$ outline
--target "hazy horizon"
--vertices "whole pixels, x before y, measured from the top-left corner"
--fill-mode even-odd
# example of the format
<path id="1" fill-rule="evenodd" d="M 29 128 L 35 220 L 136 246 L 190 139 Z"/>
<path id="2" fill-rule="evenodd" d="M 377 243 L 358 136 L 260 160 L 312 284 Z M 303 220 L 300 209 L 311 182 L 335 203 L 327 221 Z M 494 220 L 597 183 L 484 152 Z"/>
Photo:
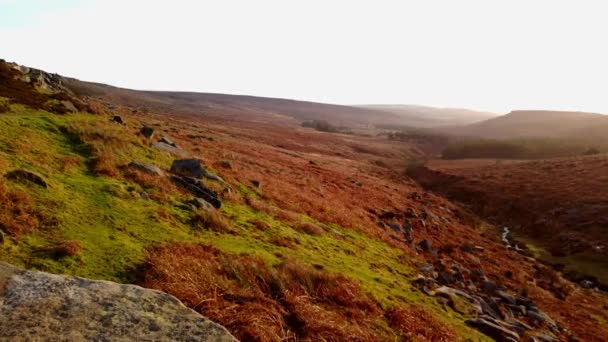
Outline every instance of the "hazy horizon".
<path id="1" fill-rule="evenodd" d="M 464 1 L 456 3 L 436 1 L 416 2 L 391 1 L 287 3 L 283 1 L 225 1 L 218 3 L 203 1 L 176 1 L 169 3 L 152 1 L 42 0 L 0 0 L 0 58 L 79 79 L 134 89 L 220 93 L 282 98 L 349 105 L 368 104 L 405 105 L 409 104 L 503 113 L 518 109 L 564 110 L 608 113 L 608 102 L 601 90 L 601 83 L 608 78 L 607 53 L 601 42 L 608 25 L 603 19 L 602 3 L 570 3 L 549 1 L 525 2 Z"/>

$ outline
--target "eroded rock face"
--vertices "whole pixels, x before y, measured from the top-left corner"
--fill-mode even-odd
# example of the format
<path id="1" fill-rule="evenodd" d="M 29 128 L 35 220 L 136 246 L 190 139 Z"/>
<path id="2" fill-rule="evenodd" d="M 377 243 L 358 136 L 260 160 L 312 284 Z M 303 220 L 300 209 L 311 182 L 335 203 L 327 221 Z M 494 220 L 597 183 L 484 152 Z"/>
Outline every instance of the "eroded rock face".
<path id="1" fill-rule="evenodd" d="M 148 341 L 237 341 L 225 328 L 189 309 L 174 297 L 165 293 L 132 285 L 125 285 L 104 281 L 96 281 L 80 278 L 20 270 L 8 264 L 0 263 L 0 335 L 0 341 L 89 341 L 131 340 Z"/>

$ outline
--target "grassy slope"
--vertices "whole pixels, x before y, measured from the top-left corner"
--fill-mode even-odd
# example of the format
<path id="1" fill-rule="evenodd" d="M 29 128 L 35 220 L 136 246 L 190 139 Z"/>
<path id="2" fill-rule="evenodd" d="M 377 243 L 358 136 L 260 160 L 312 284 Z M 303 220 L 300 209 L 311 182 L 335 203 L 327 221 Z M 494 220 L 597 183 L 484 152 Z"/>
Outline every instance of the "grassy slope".
<path id="1" fill-rule="evenodd" d="M 186 196 L 179 193 L 172 194 L 164 201 L 143 200 L 132 193 L 142 190 L 141 186 L 125 177 L 106 177 L 93 171 L 94 153 L 112 153 L 115 162 L 121 166 L 135 159 L 151 162 L 164 168 L 170 165 L 171 157 L 150 147 L 121 126 L 110 124 L 105 117 L 80 114 L 59 116 L 14 105 L 9 113 L 0 114 L 0 175 L 16 168 L 26 168 L 42 174 L 49 184 L 49 189 L 2 180 L 9 188 L 26 192 L 34 198 L 37 208 L 43 215 L 45 222 L 33 233 L 7 239 L 0 247 L 0 259 L 25 267 L 100 279 L 128 282 L 135 281 L 135 271 L 144 261 L 147 247 L 168 241 L 189 241 L 211 244 L 227 252 L 258 255 L 272 265 L 279 263 L 281 257 L 293 257 L 312 265 L 320 265 L 326 270 L 347 275 L 356 281 L 386 308 L 401 303 L 423 305 L 454 327 L 464 339 L 487 340 L 485 336 L 465 326 L 460 315 L 444 309 L 433 299 L 425 296 L 411 288 L 410 281 L 415 275 L 414 271 L 402 262 L 402 252 L 381 242 L 338 226 L 332 226 L 329 233 L 322 235 L 308 235 L 291 228 L 289 224 L 273 218 L 246 205 L 226 202 L 222 211 L 238 229 L 238 234 L 219 234 L 206 230 L 196 231 L 188 223 L 192 213 L 181 206 Z M 67 240 L 79 240 L 85 249 L 75 257 L 56 257 L 45 250 Z M 270 241 L 277 237 L 296 239 L 301 243 L 294 248 L 280 247 Z M 83 141 L 86 135 L 101 135 L 105 144 L 92 145 Z M 271 229 L 264 231 L 254 228 L 250 222 L 256 218 L 270 224 Z M 313 221 L 302 214 L 301 221 Z"/>

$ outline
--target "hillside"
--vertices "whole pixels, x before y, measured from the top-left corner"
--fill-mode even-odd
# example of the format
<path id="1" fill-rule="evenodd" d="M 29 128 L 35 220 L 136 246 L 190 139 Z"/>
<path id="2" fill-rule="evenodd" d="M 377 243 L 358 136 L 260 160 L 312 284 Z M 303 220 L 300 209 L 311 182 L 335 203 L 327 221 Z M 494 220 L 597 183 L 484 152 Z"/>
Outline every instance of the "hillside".
<path id="1" fill-rule="evenodd" d="M 171 294 L 202 315 L 224 326 L 231 334 L 243 341 L 473 341 L 564 340 L 601 341 L 608 335 L 608 298 L 602 293 L 565 279 L 560 272 L 503 245 L 498 228 L 459 205 L 424 189 L 403 173 L 404 166 L 422 156 L 413 145 L 379 136 L 368 137 L 312 131 L 295 124 L 283 100 L 249 99 L 246 105 L 235 105 L 232 97 L 141 92 L 108 87 L 109 93 L 75 87 L 73 81 L 39 72 L 54 85 L 67 86 L 41 89 L 28 70 L 9 65 L 12 74 L 4 81 L 19 85 L 21 93 L 0 93 L 0 261 L 35 270 L 135 284 Z M 85 103 L 85 108 L 64 112 L 53 106 L 55 96 Z M 23 99 L 44 95 L 35 107 Z M 139 329 L 146 322 L 132 322 Z M 108 319 L 108 330 L 115 325 Z"/>
<path id="2" fill-rule="evenodd" d="M 415 127 L 425 128 L 442 126 L 463 125 L 474 123 L 496 117 L 497 114 L 458 108 L 440 108 L 416 105 L 386 105 L 377 104 L 373 105 L 361 105 L 357 107 L 383 111 L 395 114 L 401 117 L 404 125 Z"/>
<path id="3" fill-rule="evenodd" d="M 76 80 L 68 78 L 66 85 L 80 95 L 96 98 L 107 103 L 119 104 L 131 107 L 144 112 L 169 113 L 173 115 L 200 115 L 214 118 L 269 122 L 276 122 L 280 120 L 294 119 L 299 122 L 311 120 L 324 120 L 338 126 L 371 128 L 375 124 L 401 124 L 401 118 L 394 114 L 376 110 L 345 106 L 283 99 L 236 95 L 184 92 L 140 91 L 117 88 L 112 86 Z"/>
<path id="4" fill-rule="evenodd" d="M 539 138 L 579 138 L 592 140 L 606 135 L 608 127 L 608 116 L 594 113 L 551 111 L 513 111 L 508 114 L 469 125 L 438 128 L 439 131 L 453 135 L 498 139 Z M 598 132 L 598 125 L 604 127 Z M 586 135 L 592 133 L 591 137 Z"/>
<path id="5" fill-rule="evenodd" d="M 551 263 L 564 265 L 567 272 L 580 281 L 583 275 L 593 276 L 592 283 L 602 282 L 608 289 L 608 233 L 608 205 L 606 201 L 608 189 L 605 185 L 608 180 L 608 154 L 593 156 L 556 159 L 530 162 L 470 161 L 463 160 L 449 161 L 433 161 L 413 174 L 425 187 L 472 206 L 477 213 L 501 226 L 508 226 L 516 235 L 522 248 L 529 244 L 529 252 Z"/>

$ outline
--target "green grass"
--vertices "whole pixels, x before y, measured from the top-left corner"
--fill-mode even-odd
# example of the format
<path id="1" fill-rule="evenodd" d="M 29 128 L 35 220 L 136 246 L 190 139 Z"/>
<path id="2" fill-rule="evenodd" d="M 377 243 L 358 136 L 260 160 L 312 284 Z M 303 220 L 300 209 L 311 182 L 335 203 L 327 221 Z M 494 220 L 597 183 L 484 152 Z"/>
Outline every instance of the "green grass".
<path id="1" fill-rule="evenodd" d="M 224 251 L 240 254 L 257 255 L 273 266 L 285 258 L 292 258 L 354 279 L 385 308 L 400 304 L 423 305 L 452 326 L 464 338 L 479 341 L 490 340 L 464 324 L 464 317 L 439 305 L 436 300 L 417 291 L 410 284 L 416 274 L 405 255 L 401 251 L 382 242 L 339 226 L 326 226 L 326 233 L 321 235 L 309 235 L 291 228 L 289 223 L 283 222 L 245 205 L 225 202 L 222 212 L 237 229 L 237 234 L 220 234 L 207 230 L 195 230 L 188 223 L 193 213 L 182 208 L 183 199 L 176 193 L 165 201 L 144 200 L 132 194 L 143 189 L 134 182 L 97 175 L 90 166 L 97 145 L 85 142 L 83 136 L 94 137 L 113 147 L 115 162 L 121 165 L 137 159 L 168 168 L 172 160 L 170 156 L 150 148 L 124 127 L 110 124 L 105 117 L 82 114 L 60 116 L 12 105 L 12 112 L 0 114 L 0 175 L 14 168 L 27 168 L 41 174 L 49 184 L 48 189 L 6 181 L 7 186 L 25 191 L 32 196 L 46 220 L 53 223 L 24 236 L 8 239 L 0 248 L 0 260 L 7 261 L 27 268 L 121 282 L 135 282 L 137 268 L 141 266 L 146 256 L 146 249 L 154 245 L 174 241 L 185 241 L 210 244 Z M 79 240 L 85 248 L 81 254 L 73 257 L 54 257 L 43 250 L 66 240 Z M 275 245 L 272 240 L 280 237 L 300 242 L 293 249 Z M 249 222 L 259 220 L 269 223 L 270 229 L 262 231 Z M 244 185 L 240 190 L 253 197 L 257 194 Z M 304 222 L 316 222 L 311 218 L 303 215 L 299 218 Z"/>
<path id="2" fill-rule="evenodd" d="M 570 271 L 574 271 L 578 273 L 597 277 L 600 282 L 604 284 L 608 284 L 608 260 L 603 256 L 596 253 L 586 252 L 578 253 L 562 257 L 554 256 L 544 248 L 542 242 L 531 239 L 520 235 L 516 235 L 517 240 L 523 241 L 535 258 L 551 264 L 561 264 L 565 266 L 564 272 Z"/>

